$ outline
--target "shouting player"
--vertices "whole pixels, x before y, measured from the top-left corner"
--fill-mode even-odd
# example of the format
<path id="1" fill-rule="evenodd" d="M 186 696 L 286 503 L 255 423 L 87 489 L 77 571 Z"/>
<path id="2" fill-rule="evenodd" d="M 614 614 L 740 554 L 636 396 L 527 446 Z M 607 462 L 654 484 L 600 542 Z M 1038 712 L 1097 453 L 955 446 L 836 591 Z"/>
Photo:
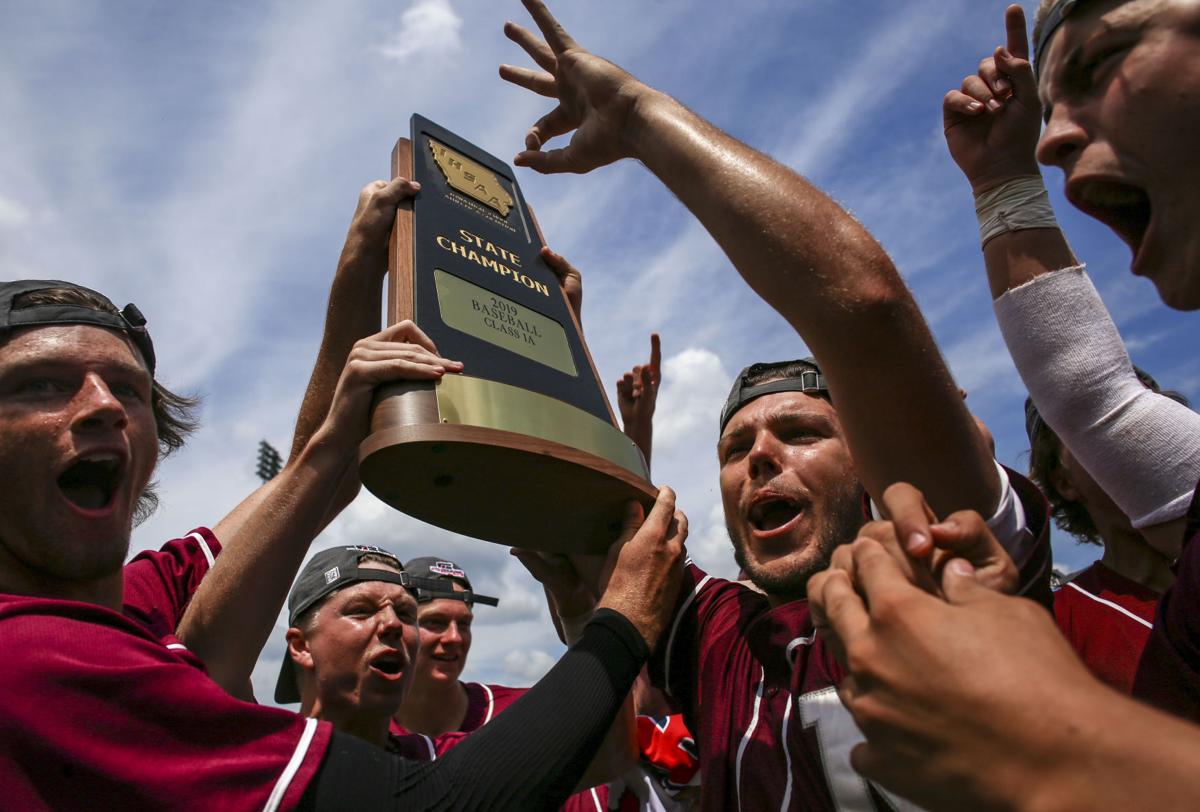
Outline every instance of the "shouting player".
<path id="1" fill-rule="evenodd" d="M 721 417 L 718 455 L 726 520 L 740 565 L 765 595 L 689 568 L 669 638 L 652 660 L 651 675 L 682 707 L 699 746 L 705 809 L 826 809 L 868 804 L 879 795 L 850 770 L 849 749 L 859 736 L 834 693 L 842 671 L 813 633 L 804 584 L 863 523 L 863 489 L 881 503 L 890 484 L 906 480 L 920 483 L 943 514 L 971 507 L 987 517 L 1022 568 L 1024 585 L 1043 589 L 1049 560 L 1044 534 L 1045 505 L 1030 484 L 999 469 L 965 405 L 914 301 L 884 251 L 852 217 L 796 173 L 724 134 L 675 101 L 577 45 L 538 0 L 524 0 L 546 41 L 511 23 L 505 32 L 531 56 L 541 70 L 501 66 L 501 76 L 558 104 L 533 126 L 515 163 L 544 172 L 584 172 L 632 156 L 664 182 L 707 228 L 751 286 L 789 321 L 821 361 L 754 365 L 740 374 Z M 1016 567 L 994 542 L 972 552 L 1008 588 L 1017 588 Z M 936 539 L 926 535 L 901 540 L 908 549 L 927 551 Z M 569 145 L 543 152 L 546 141 L 570 133 Z"/>
<path id="2" fill-rule="evenodd" d="M 869 739 L 854 752 L 854 764 L 863 772 L 931 808 L 1114 808 L 1194 809 L 1200 800 L 1194 779 L 1200 766 L 1200 728 L 1120 696 L 1089 676 L 1046 618 L 1015 601 L 979 588 L 972 567 L 956 560 L 946 567 L 941 585 L 948 604 L 911 585 L 895 560 L 870 539 L 854 544 L 852 567 L 822 573 L 809 587 L 855 680 L 841 695 Z M 1200 6 L 1192 0 L 1043 0 L 1034 33 L 1040 99 L 1026 92 L 1032 79 L 1020 7 L 1008 9 L 1009 46 L 997 53 L 1000 73 L 1023 106 L 1044 103 L 1047 125 L 1038 145 L 1039 161 L 1063 168 L 1069 200 L 1110 226 L 1133 250 L 1132 272 L 1152 278 L 1164 302 L 1182 309 L 1200 308 L 1200 239 L 1192 225 L 1200 214 L 1196 182 L 1200 167 L 1192 142 L 1200 117 Z M 1174 585 L 1163 596 L 1133 691 L 1185 719 L 1200 719 L 1200 502 L 1197 498 L 1179 521 L 1183 542 Z M 895 535 L 920 531 L 925 515 L 897 517 Z M 1134 445 L 1130 463 L 1153 472 L 1155 460 L 1141 459 Z"/>
<path id="3" fill-rule="evenodd" d="M 204 569 L 174 543 L 123 568 L 132 521 L 157 461 L 159 443 L 176 446 L 183 436 L 178 410 L 154 379 L 155 358 L 144 320 L 133 306 L 119 310 L 96 292 L 58 281 L 25 281 L 0 284 L 0 658 L 0 780 L 7 805 L 24 809 L 71 808 L 82 804 L 112 808 L 342 809 L 349 803 L 369 808 L 414 808 L 438 797 L 469 808 L 556 806 L 569 793 L 601 740 L 665 622 L 665 604 L 645 596 L 670 595 L 667 573 L 676 561 L 687 527 L 666 490 L 643 528 L 613 550 L 615 565 L 610 585 L 580 641 L 507 717 L 433 765 L 413 765 L 332 730 L 330 724 L 236 701 L 204 673 L 204 663 L 173 636 Z M 356 457 L 375 384 L 391 379 L 414 351 L 399 339 L 412 335 L 410 324 L 400 324 L 371 338 L 369 352 L 357 347 L 338 382 L 334 402 L 317 430 L 241 524 L 246 536 L 261 540 L 261 549 L 280 549 L 312 538 L 330 514 L 341 478 Z M 200 530 L 185 546 L 212 554 L 215 538 Z M 237 555 L 219 558 L 227 573 L 248 559 Z M 209 605 L 222 617 L 219 599 Z"/>
<path id="4" fill-rule="evenodd" d="M 1024 14 L 1015 6 L 1005 15 L 1009 41 L 944 98 L 945 134 L 951 155 L 971 184 L 979 217 L 983 253 L 1000 329 L 1033 401 L 1026 409 L 1033 475 L 1051 499 L 1059 526 L 1078 537 L 1105 543 L 1104 558 L 1056 593 L 1055 612 L 1065 633 L 1094 672 L 1119 689 L 1129 692 L 1160 594 L 1175 580 L 1169 564 L 1179 555 L 1182 539 L 1181 520 L 1200 474 L 1200 418 L 1136 370 L 1104 304 L 1058 228 L 1035 157 L 1041 118 L 1036 82 L 1028 61 Z M 1092 184 L 1093 194 L 1117 193 L 1108 186 Z"/>

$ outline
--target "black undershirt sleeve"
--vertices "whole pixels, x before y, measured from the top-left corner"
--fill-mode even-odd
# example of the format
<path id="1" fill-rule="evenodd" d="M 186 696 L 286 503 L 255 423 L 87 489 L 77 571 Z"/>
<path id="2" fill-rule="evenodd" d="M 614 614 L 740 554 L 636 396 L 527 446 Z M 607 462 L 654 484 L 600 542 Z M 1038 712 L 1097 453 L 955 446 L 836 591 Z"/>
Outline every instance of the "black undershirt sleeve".
<path id="1" fill-rule="evenodd" d="M 578 642 L 568 650 L 550 672 L 513 705 L 435 762 L 419 762 L 400 758 L 349 735 L 335 732 L 319 771 L 304 796 L 299 809 L 320 812 L 335 810 L 516 810 L 557 809 L 573 791 L 605 737 L 648 654 L 643 638 L 621 614 L 604 609 L 597 611 Z"/>

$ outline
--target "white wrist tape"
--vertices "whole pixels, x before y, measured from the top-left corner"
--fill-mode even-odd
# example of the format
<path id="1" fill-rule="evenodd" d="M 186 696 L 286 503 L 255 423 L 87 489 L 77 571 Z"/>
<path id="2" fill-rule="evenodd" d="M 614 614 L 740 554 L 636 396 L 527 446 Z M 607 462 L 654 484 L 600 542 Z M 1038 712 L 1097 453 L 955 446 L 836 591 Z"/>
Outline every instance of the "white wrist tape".
<path id="1" fill-rule="evenodd" d="M 980 230 L 981 246 L 985 246 L 991 239 L 1004 233 L 1036 228 L 1059 228 L 1051 205 L 1045 185 L 1040 175 L 1031 175 L 1016 178 L 975 197 L 976 211 Z"/>
<path id="2" fill-rule="evenodd" d="M 1140 383 L 1118 331 L 1082 266 L 1046 273 L 1004 294 L 993 303 L 999 326 L 1015 365 L 1044 421 L 1138 529 L 1174 519 L 1185 513 L 1200 475 L 1200 415 L 1165 396 L 1152 392 Z"/>
<path id="3" fill-rule="evenodd" d="M 584 629 L 591 618 L 593 613 L 590 611 L 582 614 L 570 617 L 559 616 L 559 620 L 565 641 L 566 645 L 570 646 L 579 640 L 583 633 Z"/>

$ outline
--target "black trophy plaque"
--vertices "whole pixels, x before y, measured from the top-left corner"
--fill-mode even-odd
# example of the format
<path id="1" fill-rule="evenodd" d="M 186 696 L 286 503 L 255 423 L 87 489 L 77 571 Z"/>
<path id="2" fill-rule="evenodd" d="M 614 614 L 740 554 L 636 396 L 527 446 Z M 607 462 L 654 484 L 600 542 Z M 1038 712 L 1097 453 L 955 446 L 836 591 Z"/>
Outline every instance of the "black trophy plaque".
<path id="1" fill-rule="evenodd" d="M 574 314 L 554 275 L 539 255 L 544 240 L 508 165 L 427 119 L 413 115 L 410 139 L 399 140 L 392 155 L 392 174 L 419 180 L 423 190 L 397 214 L 390 252 L 389 322 L 411 319 L 432 338 L 442 355 L 463 362 L 464 373 L 446 375 L 439 383 L 405 382 L 379 388 L 370 433 L 360 448 L 360 476 L 370 491 L 393 507 L 429 523 L 484 540 L 558 552 L 602 552 L 617 538 L 625 503 L 633 498 L 649 508 L 656 494 L 640 451 L 619 429 Z"/>

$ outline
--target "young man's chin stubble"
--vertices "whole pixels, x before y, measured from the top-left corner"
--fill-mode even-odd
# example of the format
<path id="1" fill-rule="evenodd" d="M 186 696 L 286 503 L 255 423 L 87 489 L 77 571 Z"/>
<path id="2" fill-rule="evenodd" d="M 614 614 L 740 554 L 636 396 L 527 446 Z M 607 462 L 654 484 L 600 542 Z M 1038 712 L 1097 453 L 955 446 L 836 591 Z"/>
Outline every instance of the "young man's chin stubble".
<path id="1" fill-rule="evenodd" d="M 833 508 L 830 520 L 811 542 L 817 547 L 801 561 L 787 565 L 777 572 L 771 565 L 761 567 L 750 561 L 746 553 L 746 542 L 727 524 L 727 530 L 733 545 L 735 562 L 754 584 L 771 597 L 789 601 L 805 598 L 807 582 L 814 575 L 828 567 L 834 550 L 841 544 L 852 542 L 863 522 L 861 502 L 862 492 L 857 489 L 852 494 L 845 494 Z M 786 558 L 802 553 L 799 549 Z"/>

